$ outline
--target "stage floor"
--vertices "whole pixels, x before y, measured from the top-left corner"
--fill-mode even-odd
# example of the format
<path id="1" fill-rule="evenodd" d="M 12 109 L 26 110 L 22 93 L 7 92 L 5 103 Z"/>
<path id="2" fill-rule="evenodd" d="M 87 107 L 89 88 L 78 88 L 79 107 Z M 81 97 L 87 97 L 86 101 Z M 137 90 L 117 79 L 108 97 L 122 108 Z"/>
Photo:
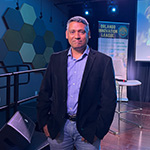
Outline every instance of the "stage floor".
<path id="1" fill-rule="evenodd" d="M 142 129 L 141 129 L 137 126 L 121 121 L 120 132 L 120 134 L 119 135 L 115 135 L 110 132 L 107 134 L 101 142 L 101 146 L 102 150 L 150 150 L 150 103 L 146 103 L 142 102 L 141 104 L 142 108 L 143 108 L 141 117 L 142 125 Z M 121 116 L 132 121 L 139 123 L 140 116 L 140 112 L 139 111 L 135 111 L 137 112 L 134 112 L 126 114 L 122 114 Z M 118 127 L 118 116 L 116 112 L 115 115 L 113 122 L 111 126 L 111 130 L 116 131 L 117 131 Z M 124 110 L 122 111 L 131 109 L 132 108 L 127 105 L 121 104 L 121 109 Z M 134 105 L 135 106 L 139 106 L 139 102 L 135 102 L 131 101 L 127 103 Z"/>
<path id="2" fill-rule="evenodd" d="M 150 150 L 150 103 L 148 103 L 142 102 L 141 105 L 143 109 L 142 112 L 141 118 L 142 122 L 142 126 L 143 128 L 141 129 L 136 126 L 132 124 L 126 123 L 122 121 L 121 120 L 120 133 L 119 135 L 115 135 L 110 132 L 107 134 L 101 142 L 101 150 Z M 30 117 L 35 123 L 37 118 L 36 109 L 36 103 L 34 100 L 34 102 L 23 104 L 18 107 L 20 111 L 21 111 L 27 115 L 29 117 Z M 139 123 L 139 119 L 140 115 L 139 111 L 135 111 L 137 112 L 134 112 L 126 114 L 122 114 L 121 116 L 128 119 L 133 121 L 137 123 Z M 115 113 L 114 119 L 112 124 L 111 126 L 111 130 L 116 131 L 117 131 L 118 119 L 117 113 Z M 6 121 L 6 113 L 2 111 L 0 113 L 0 127 L 2 127 Z M 125 103 L 120 105 L 122 110 L 126 110 L 133 109 L 127 105 L 123 105 L 127 102 L 123 102 Z M 128 103 L 133 105 L 135 106 L 139 106 L 139 102 L 133 101 L 129 101 Z M 10 114 L 13 114 L 13 110 L 12 113 Z"/>

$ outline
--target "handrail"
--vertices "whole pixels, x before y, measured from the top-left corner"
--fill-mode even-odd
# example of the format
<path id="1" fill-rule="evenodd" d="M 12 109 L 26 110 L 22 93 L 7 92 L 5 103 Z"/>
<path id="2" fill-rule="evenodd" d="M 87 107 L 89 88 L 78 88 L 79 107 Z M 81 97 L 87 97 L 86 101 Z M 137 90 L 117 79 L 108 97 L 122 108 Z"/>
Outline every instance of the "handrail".
<path id="1" fill-rule="evenodd" d="M 14 73 L 8 73 L 4 74 L 0 74 L 0 77 L 3 77 L 10 76 Z"/>
<path id="2" fill-rule="evenodd" d="M 32 99 L 34 99 L 38 97 L 38 95 L 34 95 L 36 96 L 32 96 L 18 101 L 17 104 L 18 104 L 28 101 Z M 0 107 L 0 111 L 8 108 L 9 106 L 7 105 L 2 106 Z M 12 107 L 16 104 L 14 103 L 10 103 L 10 108 L 11 107 Z"/>
<path id="3" fill-rule="evenodd" d="M 18 65 L 4 66 L 0 66 L 0 68 L 6 69 L 9 68 L 16 68 L 16 71 L 19 71 L 19 68 L 23 67 L 27 67 L 28 70 L 30 70 L 30 69 L 29 65 L 28 65 L 22 64 L 24 65 Z M 10 73 L 0 74 L 0 77 L 5 77 L 13 75 L 13 72 Z M 20 83 L 19 82 L 20 85 L 27 84 L 29 83 L 30 79 L 30 74 L 28 74 L 28 78 L 26 82 Z M 1 86 L 0 89 L 7 88 L 7 84 L 6 86 Z M 14 84 L 10 84 L 10 86 L 14 86 Z"/>
<path id="4" fill-rule="evenodd" d="M 30 73 L 37 72 L 42 72 L 46 70 L 46 68 L 39 68 L 41 69 L 36 69 L 21 71 L 11 72 L 13 73 L 8 73 L 0 74 L 0 77 L 6 77 L 7 81 L 7 82 L 6 86 L 0 87 L 0 89 L 2 88 L 6 88 L 7 92 L 5 93 L 7 94 L 6 101 L 6 105 L 0 107 L 0 111 L 5 109 L 7 110 L 6 113 L 6 121 L 8 121 L 10 116 L 10 108 L 14 107 L 14 112 L 18 111 L 17 110 L 17 106 L 21 103 L 28 101 L 32 99 L 37 98 L 38 95 L 36 95 L 20 100 L 19 99 L 19 87 L 21 84 L 25 84 L 29 83 L 30 79 L 30 78 L 28 78 L 28 79 L 28 82 L 19 83 L 19 75 L 24 74 L 28 74 L 28 77 L 31 75 L 30 74 Z M 10 103 L 10 87 L 13 86 L 14 88 L 14 102 L 12 103 Z M 12 84 L 10 84 L 10 79 L 13 75 L 14 79 L 14 83 Z"/>
<path id="5" fill-rule="evenodd" d="M 35 69 L 23 71 L 15 72 L 13 72 L 14 75 L 19 74 L 29 73 L 34 72 L 38 72 L 45 71 L 47 69 L 45 68 L 41 68 L 39 69 Z"/>
<path id="6" fill-rule="evenodd" d="M 16 68 L 16 70 L 18 70 L 20 66 L 21 67 L 27 67 L 28 70 L 30 70 L 30 69 L 29 65 L 25 64 L 21 64 L 23 65 L 14 65 L 4 66 L 0 66 L 0 68 L 7 69 L 8 68 Z M 7 71 L 8 70 L 6 70 L 6 71 Z"/>
<path id="7" fill-rule="evenodd" d="M 32 99 L 34 99 L 38 97 L 38 95 L 34 95 L 36 96 L 31 96 L 27 98 L 20 100 L 17 102 L 18 104 L 28 101 Z"/>

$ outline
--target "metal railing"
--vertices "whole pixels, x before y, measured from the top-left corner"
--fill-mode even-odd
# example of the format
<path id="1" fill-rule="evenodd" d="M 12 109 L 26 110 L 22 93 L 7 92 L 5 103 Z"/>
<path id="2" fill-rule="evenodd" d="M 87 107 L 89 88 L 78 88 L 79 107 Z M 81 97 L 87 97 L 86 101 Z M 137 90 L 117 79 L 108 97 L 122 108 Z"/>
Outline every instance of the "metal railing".
<path id="1" fill-rule="evenodd" d="M 15 113 L 17 110 L 17 106 L 21 103 L 37 98 L 37 94 L 35 97 L 35 95 L 24 99 L 19 100 L 19 86 L 24 84 L 28 84 L 30 81 L 30 74 L 36 72 L 41 73 L 43 74 L 46 69 L 47 68 L 35 69 L 29 70 L 30 69 L 29 66 L 25 65 L 19 65 L 15 67 L 18 67 L 17 68 L 15 72 L 0 74 L 0 78 L 6 78 L 6 85 L 0 86 L 0 89 L 6 88 L 6 105 L 2 106 L 0 106 L 0 111 L 5 110 L 6 110 L 6 120 L 7 122 L 10 118 L 10 108 L 13 108 Z M 19 77 L 21 74 L 25 74 L 29 75 L 27 77 L 27 81 L 23 82 L 19 82 Z M 11 87 L 13 87 L 14 91 L 14 95 L 13 102 L 10 101 L 11 97 Z M 27 67 L 28 70 L 22 71 L 19 71 L 19 67 Z M 7 68 L 7 66 L 2 66 L 3 67 L 0 67 L 1 68 Z M 13 79 L 13 84 L 11 83 L 11 79 Z M 10 66 L 8 66 L 8 67 L 12 67 Z M 13 67 L 14 67 L 16 66 L 12 66 Z"/>

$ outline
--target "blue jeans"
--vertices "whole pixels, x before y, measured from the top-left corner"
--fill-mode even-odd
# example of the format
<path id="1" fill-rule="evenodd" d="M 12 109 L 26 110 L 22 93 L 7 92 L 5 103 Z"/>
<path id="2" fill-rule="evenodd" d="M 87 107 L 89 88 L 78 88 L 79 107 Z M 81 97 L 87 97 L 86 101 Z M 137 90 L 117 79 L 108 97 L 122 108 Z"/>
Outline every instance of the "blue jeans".
<path id="1" fill-rule="evenodd" d="M 60 134 L 57 138 L 53 140 L 50 138 L 48 138 L 48 142 L 50 143 L 50 150 L 73 150 L 75 145 L 77 150 L 100 150 L 100 140 L 98 139 L 92 144 L 85 142 L 81 140 L 82 138 L 82 137 L 77 130 L 76 126 L 76 122 L 68 120 L 67 120 L 65 124 L 64 128 L 60 133 Z"/>

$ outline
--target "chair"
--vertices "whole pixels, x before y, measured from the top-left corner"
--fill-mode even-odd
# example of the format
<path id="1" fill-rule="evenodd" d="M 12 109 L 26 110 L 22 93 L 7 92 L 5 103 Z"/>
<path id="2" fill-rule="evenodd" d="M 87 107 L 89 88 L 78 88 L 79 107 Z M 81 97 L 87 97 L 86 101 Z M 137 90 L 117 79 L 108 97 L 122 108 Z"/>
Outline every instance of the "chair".
<path id="1" fill-rule="evenodd" d="M 133 124 L 139 127 L 140 128 L 142 128 L 142 124 L 141 117 L 142 113 L 141 100 L 141 96 L 140 99 L 140 105 L 139 107 L 132 105 L 127 104 L 129 103 L 124 103 L 127 105 L 132 107 L 134 109 L 122 111 L 121 108 L 122 99 L 122 95 L 123 87 L 134 86 L 139 86 L 139 96 L 140 94 L 140 90 L 141 92 L 140 86 L 142 83 L 140 81 L 136 80 L 126 80 L 126 82 L 121 81 L 117 81 L 118 87 L 118 107 L 116 111 L 116 112 L 118 115 L 118 131 L 114 132 L 116 131 L 109 130 L 115 134 L 120 134 L 120 121 L 124 121 L 124 122 Z M 139 110 L 140 112 L 140 119 L 139 123 L 136 123 L 132 121 L 125 118 L 123 118 L 122 119 L 121 114 L 126 113 L 135 112 L 133 111 L 137 111 Z"/>

